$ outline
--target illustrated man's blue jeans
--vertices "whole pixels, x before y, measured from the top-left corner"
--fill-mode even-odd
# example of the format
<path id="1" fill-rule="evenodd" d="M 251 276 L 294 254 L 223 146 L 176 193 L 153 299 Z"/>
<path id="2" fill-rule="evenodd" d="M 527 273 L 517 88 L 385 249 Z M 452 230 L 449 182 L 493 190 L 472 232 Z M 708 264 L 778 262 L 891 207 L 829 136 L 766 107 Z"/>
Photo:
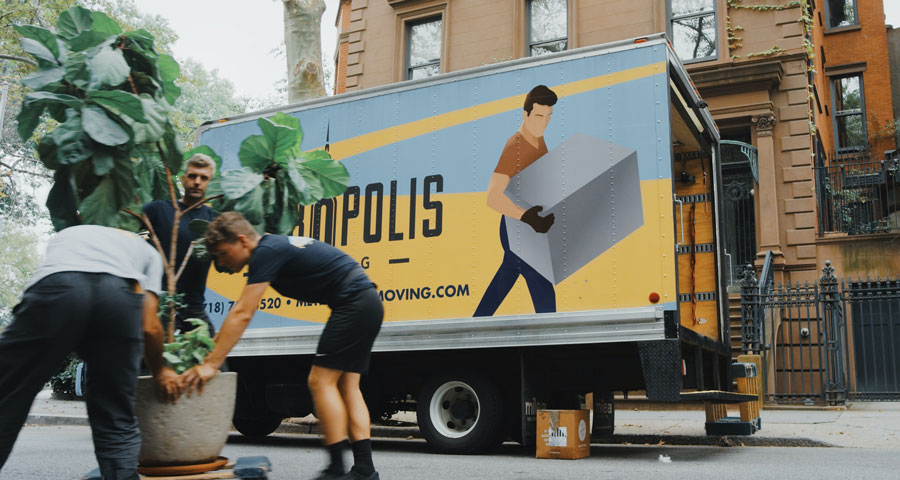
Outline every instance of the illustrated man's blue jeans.
<path id="1" fill-rule="evenodd" d="M 499 233 L 504 256 L 501 264 L 484 294 L 473 316 L 492 316 L 506 297 L 520 275 L 524 277 L 533 302 L 534 308 L 536 313 L 556 312 L 555 290 L 553 284 L 545 278 L 519 257 L 510 250 L 505 218 L 501 217 Z"/>

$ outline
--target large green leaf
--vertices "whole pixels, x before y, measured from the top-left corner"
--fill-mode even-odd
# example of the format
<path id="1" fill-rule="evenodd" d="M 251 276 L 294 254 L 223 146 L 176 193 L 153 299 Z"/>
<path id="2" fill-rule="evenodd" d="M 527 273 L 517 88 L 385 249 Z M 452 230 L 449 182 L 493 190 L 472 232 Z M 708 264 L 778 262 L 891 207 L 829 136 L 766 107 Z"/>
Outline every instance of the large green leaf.
<path id="1" fill-rule="evenodd" d="M 46 168 L 50 170 L 57 170 L 61 165 L 58 158 L 58 149 L 51 135 L 45 135 L 41 140 L 37 147 L 38 157 Z"/>
<path id="2" fill-rule="evenodd" d="M 289 160 L 288 152 L 298 143 L 297 131 L 293 128 L 286 126 L 273 123 L 270 119 L 260 118 L 257 123 L 262 131 L 265 138 L 268 143 L 268 149 L 272 159 L 276 162 L 284 164 Z"/>
<path id="3" fill-rule="evenodd" d="M 101 44 L 111 38 L 116 37 L 103 32 L 91 30 L 87 30 L 74 37 L 75 38 L 68 39 L 67 43 L 73 52 L 80 52 L 91 48 Z"/>
<path id="4" fill-rule="evenodd" d="M 264 233 L 264 222 L 263 189 L 262 185 L 257 185 L 244 195 L 235 201 L 235 210 L 241 212 L 244 216 L 254 227 L 260 233 Z"/>
<path id="5" fill-rule="evenodd" d="M 349 181 L 349 173 L 341 162 L 330 159 L 315 159 L 302 162 L 300 165 L 304 168 L 314 172 L 318 177 L 323 189 L 322 198 L 329 198 L 343 194 Z"/>
<path id="6" fill-rule="evenodd" d="M 37 42 L 46 48 L 50 53 L 54 61 L 60 54 L 56 35 L 49 30 L 35 26 L 27 25 L 14 25 L 13 29 L 25 38 L 33 40 Z"/>
<path id="7" fill-rule="evenodd" d="M 163 152 L 163 158 L 170 171 L 174 173 L 179 171 L 182 165 L 183 150 L 180 141 L 172 123 L 167 121 L 161 144 Z"/>
<path id="8" fill-rule="evenodd" d="M 24 77 L 21 82 L 26 87 L 36 90 L 40 89 L 50 84 L 58 82 L 63 79 L 65 72 L 64 67 L 55 67 L 57 68 L 44 69 Z"/>
<path id="9" fill-rule="evenodd" d="M 157 61 L 157 65 L 159 72 L 160 79 L 164 82 L 173 82 L 179 78 L 180 70 L 178 63 L 171 56 L 164 54 L 159 54 Z"/>
<path id="10" fill-rule="evenodd" d="M 85 62 L 86 54 L 82 52 L 70 54 L 64 65 L 65 73 L 65 79 L 80 89 L 87 89 L 90 79 L 90 73 Z"/>
<path id="11" fill-rule="evenodd" d="M 106 91 L 100 90 L 89 90 L 87 93 L 87 100 L 99 105 L 108 111 L 119 116 L 126 115 L 134 120 L 146 124 L 148 120 L 144 117 L 143 112 L 142 99 L 131 93 L 119 90 Z"/>
<path id="12" fill-rule="evenodd" d="M 139 199 L 137 192 L 139 185 L 135 177 L 134 172 L 136 165 L 127 153 L 123 154 L 120 150 L 114 153 L 114 166 L 108 176 L 113 182 L 115 186 L 116 202 L 119 209 L 135 202 Z"/>
<path id="13" fill-rule="evenodd" d="M 138 194 L 142 203 L 147 203 L 154 200 L 169 199 L 169 194 L 168 185 L 164 167 L 159 159 L 158 155 L 148 153 L 140 154 L 141 160 L 135 167 L 134 172 L 135 179 L 138 185 Z"/>
<path id="14" fill-rule="evenodd" d="M 122 118 L 131 127 L 134 134 L 134 142 L 138 144 L 155 142 L 161 138 L 165 132 L 168 121 L 168 113 L 170 109 L 164 102 L 155 100 L 149 94 L 141 94 L 140 99 L 143 114 L 145 122 L 142 123 L 134 121 L 129 118 Z"/>
<path id="15" fill-rule="evenodd" d="M 302 177 L 308 186 L 303 192 L 304 192 L 301 196 L 301 204 L 306 205 L 314 204 L 324 197 L 324 191 L 320 176 L 316 174 L 316 172 L 306 168 L 301 164 L 294 162 L 297 171 Z"/>
<path id="16" fill-rule="evenodd" d="M 165 98 L 172 106 L 181 94 L 181 88 L 177 86 L 174 82 L 165 82 L 163 85 Z"/>
<path id="17" fill-rule="evenodd" d="M 297 131 L 298 137 L 298 144 L 302 139 L 302 131 L 299 120 L 295 117 L 288 114 L 282 112 L 278 112 L 272 117 L 269 120 L 276 124 L 288 127 L 293 129 Z"/>
<path id="18" fill-rule="evenodd" d="M 115 162 L 115 155 L 118 153 L 113 149 L 99 145 L 95 149 L 94 154 L 91 159 L 95 175 L 100 176 L 107 175 L 114 166 Z"/>
<path id="19" fill-rule="evenodd" d="M 85 61 L 90 73 L 90 81 L 89 88 L 96 89 L 105 86 L 118 86 L 125 82 L 130 72 L 130 68 L 123 55 L 120 49 L 112 48 L 105 44 L 102 45 L 89 52 Z"/>
<path id="20" fill-rule="evenodd" d="M 92 21 L 91 30 L 97 32 L 103 33 L 109 36 L 118 35 L 122 34 L 122 30 L 116 22 L 104 13 L 96 11 L 92 11 Z"/>
<path id="21" fill-rule="evenodd" d="M 221 185 L 222 193 L 229 199 L 235 200 L 239 199 L 261 184 L 264 176 L 246 168 L 241 169 L 234 169 L 223 172 L 221 176 Z"/>
<path id="22" fill-rule="evenodd" d="M 30 139 L 35 129 L 40 122 L 41 116 L 44 110 L 44 105 L 36 104 L 31 105 L 24 103 L 17 117 L 18 126 L 17 130 L 21 138 L 26 141 Z"/>
<path id="23" fill-rule="evenodd" d="M 83 132 L 81 115 L 75 109 L 68 109 L 68 119 L 54 130 L 50 135 L 53 141 L 57 146 L 57 157 L 59 163 L 65 165 L 76 164 L 90 158 L 93 153 L 93 148 L 92 143 Z"/>
<path id="24" fill-rule="evenodd" d="M 111 178 L 105 178 L 100 183 L 87 198 L 82 201 L 79 206 L 79 210 L 83 221 L 88 224 L 110 226 L 114 227 L 118 225 L 118 203 L 116 199 L 116 188 Z"/>
<path id="25" fill-rule="evenodd" d="M 69 95 L 40 91 L 26 94 L 24 101 L 25 106 L 48 106 L 52 104 L 58 104 L 77 109 L 81 107 L 81 101 L 79 98 Z"/>
<path id="26" fill-rule="evenodd" d="M 52 51 L 38 41 L 28 38 L 21 38 L 20 47 L 26 52 L 30 54 L 38 60 L 39 66 L 44 67 L 52 65 L 58 65 L 57 55 L 54 55 Z"/>
<path id="27" fill-rule="evenodd" d="M 110 118 L 104 110 L 94 105 L 86 105 L 82 110 L 82 119 L 84 131 L 95 141 L 101 144 L 111 146 L 121 145 L 131 140 L 131 133 L 126 127 Z"/>
<path id="28" fill-rule="evenodd" d="M 299 201 L 298 203 L 292 194 L 294 187 L 287 177 L 290 175 L 285 168 L 278 172 L 278 193 L 279 197 L 278 208 L 273 214 L 273 222 L 275 226 L 273 233 L 285 235 L 290 235 L 297 222 L 299 212 L 298 209 Z"/>
<path id="29" fill-rule="evenodd" d="M 63 229 L 80 223 L 78 218 L 77 211 L 78 201 L 74 191 L 68 167 L 62 167 L 54 173 L 54 182 L 49 192 L 46 203 L 55 230 L 58 231 Z"/>
<path id="30" fill-rule="evenodd" d="M 82 7 L 76 6 L 68 9 L 60 14 L 57 23 L 57 30 L 60 35 L 66 38 L 72 38 L 78 35 L 82 32 L 91 29 L 93 22 L 93 17 L 91 11 Z"/>
<path id="31" fill-rule="evenodd" d="M 242 166 L 247 167 L 258 173 L 262 173 L 265 169 L 273 163 L 273 158 L 272 153 L 269 148 L 270 144 L 267 138 L 262 135 L 250 135 L 241 144 L 238 154 L 239 159 Z"/>
<path id="32" fill-rule="evenodd" d="M 316 182 L 315 186 L 311 185 L 297 169 L 292 163 L 278 172 L 278 181 L 283 183 L 286 188 L 289 195 L 290 203 L 296 205 L 308 205 L 317 202 L 321 197 L 322 190 L 320 182 Z"/>

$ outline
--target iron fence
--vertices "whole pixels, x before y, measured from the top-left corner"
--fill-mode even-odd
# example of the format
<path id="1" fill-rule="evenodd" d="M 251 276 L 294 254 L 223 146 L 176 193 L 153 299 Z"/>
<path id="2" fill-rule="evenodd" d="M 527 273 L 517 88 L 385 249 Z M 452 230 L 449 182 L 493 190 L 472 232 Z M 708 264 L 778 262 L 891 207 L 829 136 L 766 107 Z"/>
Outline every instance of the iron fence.
<path id="1" fill-rule="evenodd" d="M 762 354 L 764 364 L 763 381 L 767 401 L 776 403 L 841 405 L 848 400 L 900 400 L 900 275 L 896 279 L 838 280 L 831 264 L 827 262 L 817 283 L 773 285 L 769 287 L 757 280 L 753 267 L 746 268 L 742 288 L 742 352 Z"/>
<path id="2" fill-rule="evenodd" d="M 815 167 L 819 213 L 819 234 L 842 232 L 850 235 L 888 233 L 900 233 L 900 156 L 895 152 L 885 156 L 883 160 L 873 160 L 872 156 L 866 152 L 860 152 L 853 155 L 833 156 L 829 165 L 819 165 Z"/>

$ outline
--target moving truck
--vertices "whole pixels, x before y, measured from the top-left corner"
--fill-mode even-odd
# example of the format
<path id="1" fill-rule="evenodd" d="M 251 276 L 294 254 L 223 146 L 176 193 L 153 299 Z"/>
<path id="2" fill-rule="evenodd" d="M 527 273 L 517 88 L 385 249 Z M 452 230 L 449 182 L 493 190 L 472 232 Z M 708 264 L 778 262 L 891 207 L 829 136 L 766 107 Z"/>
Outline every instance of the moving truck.
<path id="1" fill-rule="evenodd" d="M 212 147 L 223 158 L 223 169 L 238 168 L 239 142 L 258 131 L 257 119 L 282 111 L 301 120 L 303 150 L 326 147 L 350 172 L 350 183 L 343 195 L 298 209 L 296 234 L 332 243 L 354 257 L 377 285 L 387 313 L 362 387 L 375 420 L 401 410 L 415 410 L 424 438 L 439 449 L 451 452 L 481 452 L 508 438 L 533 445 L 538 408 L 574 408 L 593 392 L 595 432 L 611 429 L 612 392 L 644 391 L 651 401 L 678 401 L 682 391 L 724 389 L 730 384 L 730 360 L 718 201 L 721 195 L 717 128 L 666 37 L 658 35 L 501 63 L 319 99 L 206 123 L 197 133 L 197 143 Z M 251 325 L 227 361 L 240 380 L 234 425 L 246 435 L 268 435 L 287 417 L 305 416 L 313 410 L 305 381 L 329 308 L 290 300 L 270 291 L 262 300 Z M 246 277 L 212 272 L 206 296 L 208 313 L 219 326 L 239 295 Z M 534 90 L 538 99 L 528 108 L 525 97 Z M 498 207 L 498 193 L 507 207 Z"/>

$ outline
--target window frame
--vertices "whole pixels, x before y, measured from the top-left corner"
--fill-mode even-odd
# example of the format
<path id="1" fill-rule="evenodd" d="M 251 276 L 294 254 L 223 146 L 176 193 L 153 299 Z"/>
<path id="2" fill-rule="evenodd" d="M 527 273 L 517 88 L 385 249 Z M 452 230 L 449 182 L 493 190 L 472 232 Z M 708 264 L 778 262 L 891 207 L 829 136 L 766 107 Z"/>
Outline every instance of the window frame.
<path id="1" fill-rule="evenodd" d="M 833 133 L 835 152 L 841 153 L 848 152 L 856 152 L 866 150 L 868 143 L 867 118 L 863 72 L 855 72 L 842 75 L 829 76 L 830 86 L 832 115 Z M 854 77 L 859 78 L 860 100 L 860 113 L 838 114 L 837 103 L 837 94 L 836 83 L 843 79 Z M 864 141 L 862 145 L 854 146 L 839 146 L 840 139 L 838 118 L 853 116 L 862 116 L 862 133 Z"/>
<path id="2" fill-rule="evenodd" d="M 442 11 L 436 14 L 408 20 L 404 22 L 404 37 L 405 41 L 404 52 L 404 80 L 412 80 L 412 74 L 413 70 L 433 65 L 437 65 L 438 69 L 438 74 L 442 73 L 441 69 L 444 53 L 444 17 Z M 434 22 L 435 20 L 441 23 L 441 42 L 439 50 L 440 56 L 436 62 L 432 61 L 414 66 L 410 65 L 411 47 L 411 32 L 413 27 L 424 24 Z"/>
<path id="3" fill-rule="evenodd" d="M 546 45 L 565 40 L 566 44 L 565 50 L 569 50 L 571 46 L 571 37 L 570 6 L 568 0 L 562 0 L 566 5 L 566 9 L 564 14 L 566 21 L 566 36 L 534 43 L 531 42 L 531 35 L 532 31 L 531 24 L 531 6 L 534 0 L 525 0 L 525 57 L 532 57 L 532 47 L 537 46 Z"/>
<path id="4" fill-rule="evenodd" d="M 826 23 L 825 32 L 836 31 L 844 29 L 854 29 L 860 26 L 858 6 L 859 0 L 852 0 L 854 5 L 854 23 L 846 25 L 836 26 L 831 26 L 830 12 L 831 10 L 829 4 L 831 0 L 825 0 L 823 9 L 825 12 L 825 25 Z"/>
<path id="5" fill-rule="evenodd" d="M 718 20 L 719 4 L 719 0 L 712 0 L 712 13 L 715 35 L 714 41 L 715 45 L 715 52 L 712 56 L 699 57 L 691 59 L 683 59 L 679 58 L 682 63 L 686 65 L 696 63 L 712 61 L 718 60 L 721 52 L 720 43 L 720 31 Z M 676 16 L 673 16 L 672 3 L 673 0 L 666 0 L 667 31 L 668 36 L 671 41 L 673 49 L 677 55 L 675 44 L 674 29 L 673 25 L 675 21 L 690 18 L 710 15 L 709 11 Z"/>

